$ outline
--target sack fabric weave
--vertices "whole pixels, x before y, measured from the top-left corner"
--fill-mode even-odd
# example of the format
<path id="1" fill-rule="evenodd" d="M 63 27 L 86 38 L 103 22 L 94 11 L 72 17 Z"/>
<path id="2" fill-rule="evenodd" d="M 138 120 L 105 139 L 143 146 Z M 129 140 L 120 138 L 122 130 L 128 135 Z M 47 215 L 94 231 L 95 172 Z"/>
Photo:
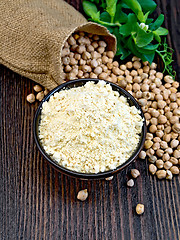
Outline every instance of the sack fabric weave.
<path id="1" fill-rule="evenodd" d="M 17 73 L 33 80 L 51 90 L 63 82 L 62 74 L 63 72 L 61 61 L 61 52 L 64 44 L 68 37 L 75 31 L 79 30 L 100 35 L 104 35 L 108 46 L 109 50 L 116 51 L 116 40 L 114 36 L 110 34 L 106 28 L 95 23 L 89 22 L 77 11 L 71 6 L 62 0 L 0 0 L 0 63 L 6 66 Z"/>

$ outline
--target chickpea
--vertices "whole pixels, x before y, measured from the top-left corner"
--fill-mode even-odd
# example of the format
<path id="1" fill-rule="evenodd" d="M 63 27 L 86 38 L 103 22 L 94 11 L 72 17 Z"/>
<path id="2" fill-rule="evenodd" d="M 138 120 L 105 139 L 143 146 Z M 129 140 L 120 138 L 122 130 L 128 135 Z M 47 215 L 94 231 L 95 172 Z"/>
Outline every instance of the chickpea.
<path id="1" fill-rule="evenodd" d="M 156 155 L 159 157 L 162 157 L 164 153 L 165 152 L 161 149 L 159 149 L 156 151 Z"/>
<path id="2" fill-rule="evenodd" d="M 170 87 L 171 94 L 172 93 L 177 93 L 177 89 L 173 87 Z"/>
<path id="3" fill-rule="evenodd" d="M 90 78 L 97 78 L 97 75 L 95 73 L 91 72 L 90 74 Z"/>
<path id="4" fill-rule="evenodd" d="M 136 70 L 137 69 L 141 68 L 141 63 L 138 61 L 134 61 L 133 66 Z"/>
<path id="5" fill-rule="evenodd" d="M 148 73 L 150 68 L 148 67 L 150 66 L 145 65 L 143 68 L 144 73 Z"/>
<path id="6" fill-rule="evenodd" d="M 99 66 L 95 68 L 94 71 L 95 74 L 98 75 L 102 73 L 102 68 Z"/>
<path id="7" fill-rule="evenodd" d="M 94 52 L 94 47 L 92 45 L 88 45 L 90 46 L 87 46 L 87 51 L 91 53 L 92 52 Z"/>
<path id="8" fill-rule="evenodd" d="M 83 65 L 82 67 L 82 71 L 86 73 L 87 72 L 91 72 L 92 71 L 91 67 L 87 65 Z"/>
<path id="9" fill-rule="evenodd" d="M 84 73 L 84 77 L 83 75 L 84 78 L 89 78 L 90 74 L 88 72 Z"/>
<path id="10" fill-rule="evenodd" d="M 156 94 L 160 94 L 161 92 L 159 88 L 155 88 L 151 91 Z"/>
<path id="11" fill-rule="evenodd" d="M 167 83 L 164 85 L 166 89 L 169 89 L 171 86 L 171 84 L 169 83 Z"/>
<path id="12" fill-rule="evenodd" d="M 130 75 L 134 77 L 138 75 L 137 71 L 136 70 L 132 70 L 130 74 Z"/>
<path id="13" fill-rule="evenodd" d="M 82 58 L 85 60 L 87 60 L 91 58 L 91 54 L 90 53 L 85 51 L 85 52 L 82 53 Z"/>
<path id="14" fill-rule="evenodd" d="M 133 83 L 132 78 L 133 80 L 132 76 L 128 75 L 125 77 L 125 78 L 128 83 Z"/>
<path id="15" fill-rule="evenodd" d="M 91 52 L 91 57 L 92 59 L 96 59 L 101 58 L 101 54 L 96 51 L 92 51 L 94 52 Z"/>
<path id="16" fill-rule="evenodd" d="M 150 66 L 151 69 L 156 69 L 157 68 L 157 64 L 153 62 L 152 62 Z"/>
<path id="17" fill-rule="evenodd" d="M 159 169 L 163 168 L 164 164 L 165 163 L 161 160 L 157 160 L 156 163 L 157 168 Z"/>
<path id="18" fill-rule="evenodd" d="M 180 109 L 174 109 L 173 112 L 174 115 L 180 116 Z"/>
<path id="19" fill-rule="evenodd" d="M 135 92 L 140 91 L 140 85 L 138 83 L 134 83 L 132 88 L 133 88 L 134 93 Z"/>
<path id="20" fill-rule="evenodd" d="M 86 61 L 82 59 L 81 60 L 80 58 L 79 63 L 81 66 L 86 64 Z"/>
<path id="21" fill-rule="evenodd" d="M 163 124 L 164 124 L 168 121 L 167 120 L 166 116 L 162 115 L 161 114 L 158 118 L 158 123 Z"/>
<path id="22" fill-rule="evenodd" d="M 141 76 L 142 73 L 143 75 L 143 70 L 144 69 L 141 68 L 137 69 L 138 74 Z"/>
<path id="23" fill-rule="evenodd" d="M 167 100 L 169 96 L 169 92 L 166 88 L 164 91 L 163 89 L 163 96 L 164 100 Z"/>
<path id="24" fill-rule="evenodd" d="M 165 128 L 164 131 L 166 133 L 170 133 L 171 131 L 171 127 L 169 126 Z"/>
<path id="25" fill-rule="evenodd" d="M 178 137 L 178 133 L 176 133 L 172 132 L 171 135 L 172 139 L 176 139 Z"/>
<path id="26" fill-rule="evenodd" d="M 160 149 L 160 143 L 159 142 L 155 142 L 152 147 L 154 149 L 152 150 L 156 150 Z"/>
<path id="27" fill-rule="evenodd" d="M 150 164 L 149 167 L 149 172 L 153 175 L 156 173 L 157 169 L 157 168 L 154 164 Z"/>
<path id="28" fill-rule="evenodd" d="M 173 81 L 172 86 L 175 88 L 179 88 L 179 82 L 175 81 Z"/>
<path id="29" fill-rule="evenodd" d="M 108 76 L 107 77 L 107 73 L 103 72 L 104 73 L 99 74 L 99 79 L 106 80 Z"/>
<path id="30" fill-rule="evenodd" d="M 158 122 L 157 118 L 153 118 L 155 117 L 151 118 L 150 123 L 153 125 L 157 125 L 158 123 Z"/>
<path id="31" fill-rule="evenodd" d="M 179 117 L 177 116 L 172 116 L 169 120 L 171 124 L 174 124 L 179 122 Z"/>
<path id="32" fill-rule="evenodd" d="M 170 172 L 171 170 L 172 174 L 176 174 L 174 175 L 179 174 L 179 168 L 176 166 L 172 166 L 170 169 Z"/>
<path id="33" fill-rule="evenodd" d="M 173 102 L 169 104 L 170 109 L 173 110 L 177 108 L 178 108 L 178 104 L 175 102 Z M 167 101 L 166 100 L 166 102 L 167 102 Z"/>
<path id="34" fill-rule="evenodd" d="M 159 88 L 162 84 L 162 82 L 159 78 L 155 78 L 154 84 L 155 82 L 156 86 L 157 87 Z"/>
<path id="35" fill-rule="evenodd" d="M 170 144 L 171 148 L 175 148 L 179 145 L 179 141 L 175 139 L 173 139 Z"/>
<path id="36" fill-rule="evenodd" d="M 158 130 L 157 129 L 156 125 L 152 125 L 149 127 L 149 131 L 152 133 L 154 133 Z"/>
<path id="37" fill-rule="evenodd" d="M 119 81 L 118 79 L 118 83 L 120 87 L 125 88 L 127 86 L 127 82 L 125 80 L 121 80 Z"/>
<path id="38" fill-rule="evenodd" d="M 88 195 L 87 189 L 86 189 L 79 191 L 77 197 L 78 200 L 85 201 L 87 199 Z"/>
<path id="39" fill-rule="evenodd" d="M 112 58 L 114 58 L 114 52 L 112 51 L 107 51 L 107 57 Z M 118 63 L 118 65 L 117 68 L 119 65 Z"/>
<path id="40" fill-rule="evenodd" d="M 169 142 L 170 142 L 171 138 L 171 134 L 164 134 L 163 139 L 164 141 Z"/>
<path id="41" fill-rule="evenodd" d="M 157 102 L 153 101 L 151 105 L 152 108 L 157 109 L 158 107 Z"/>
<path id="42" fill-rule="evenodd" d="M 177 98 L 175 93 L 171 93 L 170 96 L 170 100 L 172 101 L 176 101 L 177 99 Z"/>
<path id="43" fill-rule="evenodd" d="M 167 153 L 163 154 L 162 159 L 164 161 L 168 161 L 170 158 L 169 154 L 166 152 Z"/>
<path id="44" fill-rule="evenodd" d="M 36 94 L 36 98 L 39 102 L 40 100 L 41 102 L 44 97 L 44 92 L 42 91 L 40 92 L 38 92 L 37 96 Z"/>
<path id="45" fill-rule="evenodd" d="M 166 102 L 162 100 L 158 100 L 157 104 L 158 106 L 158 108 L 162 109 L 166 106 Z"/>
<path id="46" fill-rule="evenodd" d="M 167 142 L 163 141 L 162 142 L 161 140 L 160 145 L 162 149 L 167 149 L 168 147 L 168 146 Z"/>
<path id="47" fill-rule="evenodd" d="M 136 94 L 136 98 L 138 99 L 142 97 L 142 92 L 141 91 L 137 91 Z"/>
<path id="48" fill-rule="evenodd" d="M 154 143 L 150 140 L 146 140 L 144 145 L 145 149 L 147 149 L 151 148 L 151 147 L 153 144 Z"/>
<path id="49" fill-rule="evenodd" d="M 158 118 L 158 117 L 160 114 L 157 110 L 153 109 L 152 108 L 151 115 L 152 116 L 156 118 Z"/>
<path id="50" fill-rule="evenodd" d="M 163 132 L 164 128 L 164 125 L 157 125 L 157 129 L 160 130 L 162 130 Z"/>
<path id="51" fill-rule="evenodd" d="M 150 120 L 151 119 L 151 115 L 149 113 L 145 113 L 144 115 L 146 120 Z"/>
<path id="52" fill-rule="evenodd" d="M 103 54 L 105 50 L 105 48 L 103 47 L 98 47 L 97 50 L 100 54 Z"/>
<path id="53" fill-rule="evenodd" d="M 147 100 L 145 99 L 139 99 L 139 103 L 142 107 L 146 105 L 147 104 Z"/>
<path id="54" fill-rule="evenodd" d="M 127 68 L 130 69 L 134 66 L 133 65 L 132 62 L 127 62 L 126 65 Z"/>
<path id="55" fill-rule="evenodd" d="M 172 167 L 172 163 L 170 161 L 166 161 L 164 164 L 164 169 L 168 170 Z"/>
<path id="56" fill-rule="evenodd" d="M 132 91 L 132 85 L 131 84 L 127 84 L 126 89 L 128 91 Z"/>
<path id="57" fill-rule="evenodd" d="M 146 157 L 146 152 L 145 151 L 141 151 L 139 155 L 140 160 L 141 159 L 145 159 Z"/>
<path id="58" fill-rule="evenodd" d="M 28 95 L 27 96 L 26 98 L 29 103 L 31 103 L 35 102 L 35 95 L 32 93 Z"/>
<path id="59" fill-rule="evenodd" d="M 178 160 L 174 157 L 172 157 L 168 160 L 174 165 L 177 165 L 178 164 Z"/>

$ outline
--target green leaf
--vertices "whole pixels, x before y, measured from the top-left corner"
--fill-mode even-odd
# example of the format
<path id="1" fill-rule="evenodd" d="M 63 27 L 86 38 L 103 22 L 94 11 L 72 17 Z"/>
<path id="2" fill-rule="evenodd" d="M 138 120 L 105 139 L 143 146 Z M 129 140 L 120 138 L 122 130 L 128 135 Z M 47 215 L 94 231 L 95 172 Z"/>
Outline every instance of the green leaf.
<path id="1" fill-rule="evenodd" d="M 106 4 L 107 4 L 106 10 L 112 18 L 113 17 L 114 17 L 116 12 L 116 8 L 117 0 L 106 0 Z"/>
<path id="2" fill-rule="evenodd" d="M 161 26 L 164 21 L 164 15 L 162 14 L 161 13 L 153 24 L 152 22 L 149 26 L 149 28 L 153 31 L 157 29 Z"/>
<path id="3" fill-rule="evenodd" d="M 138 0 L 138 1 L 141 6 L 144 13 L 145 13 L 149 11 L 150 11 L 151 14 L 155 9 L 157 5 L 153 0 Z"/>
<path id="4" fill-rule="evenodd" d="M 128 18 L 127 14 L 125 14 L 122 10 L 122 4 L 120 3 L 118 3 L 116 7 L 116 13 L 114 19 L 114 23 L 118 23 L 123 24 L 121 23 L 126 23 Z"/>
<path id="5" fill-rule="evenodd" d="M 94 21 L 98 21 L 100 18 L 100 11 L 99 13 L 95 4 L 88 1 L 83 1 L 83 9 L 87 16 L 91 17 Z"/>
<path id="6" fill-rule="evenodd" d="M 146 25 L 149 25 L 151 23 L 153 23 L 151 22 L 155 19 L 149 18 L 146 20 Z"/>
<path id="7" fill-rule="evenodd" d="M 144 22 L 145 24 L 150 13 L 150 11 L 148 11 L 144 16 Z"/>
<path id="8" fill-rule="evenodd" d="M 147 46 L 143 47 L 145 50 L 150 50 L 154 51 L 158 48 L 159 44 L 150 44 L 152 43 L 148 44 Z"/>
<path id="9" fill-rule="evenodd" d="M 161 43 L 161 39 L 159 35 L 154 32 L 153 32 L 155 40 L 160 43 Z"/>
<path id="10" fill-rule="evenodd" d="M 153 52 L 149 54 L 143 54 L 143 56 L 146 60 L 147 61 L 151 64 L 153 61 L 155 54 L 155 52 Z"/>
<path id="11" fill-rule="evenodd" d="M 135 14 L 132 13 L 128 15 L 128 18 L 127 23 L 119 27 L 119 33 L 123 35 L 125 37 L 129 36 L 130 35 L 133 30 L 134 32 L 134 27 L 137 22 L 137 18 L 136 18 Z"/>
<path id="12" fill-rule="evenodd" d="M 109 22 L 111 21 L 111 15 L 110 17 L 109 13 L 105 12 L 103 12 L 100 14 L 100 18 L 102 21 Z"/>
<path id="13" fill-rule="evenodd" d="M 135 39 L 136 39 L 136 43 L 138 47 L 143 47 L 149 44 L 153 39 L 153 33 L 151 32 L 147 32 L 142 29 L 137 22 L 137 35 Z"/>
<path id="14" fill-rule="evenodd" d="M 150 54 L 156 51 L 156 50 L 159 45 L 160 44 L 155 44 L 158 45 L 154 47 L 154 46 L 152 43 L 151 46 L 148 45 L 142 48 L 139 48 L 136 44 L 136 48 L 140 53 L 145 54 Z"/>
<path id="15" fill-rule="evenodd" d="M 127 41 L 125 47 L 126 47 L 136 56 L 140 58 L 144 61 L 143 56 L 143 54 L 142 54 L 137 50 L 133 39 L 132 38 L 131 36 Z"/>
<path id="16" fill-rule="evenodd" d="M 166 28 L 160 27 L 155 31 L 152 32 L 160 36 L 167 35 L 168 34 L 168 30 Z"/>
<path id="17" fill-rule="evenodd" d="M 123 4 L 124 3 L 129 6 L 131 10 L 135 13 L 137 17 L 140 22 L 144 22 L 144 17 L 141 6 L 137 0 L 123 0 Z"/>

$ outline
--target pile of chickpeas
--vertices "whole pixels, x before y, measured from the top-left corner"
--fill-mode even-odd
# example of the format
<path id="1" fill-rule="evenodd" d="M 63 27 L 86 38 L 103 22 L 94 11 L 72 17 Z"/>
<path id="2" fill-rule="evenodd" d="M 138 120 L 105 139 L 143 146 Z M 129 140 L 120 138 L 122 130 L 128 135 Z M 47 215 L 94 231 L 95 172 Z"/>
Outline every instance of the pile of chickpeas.
<path id="1" fill-rule="evenodd" d="M 119 85 L 133 95 L 137 100 L 141 106 L 145 116 L 148 129 L 144 149 L 139 156 L 142 159 L 148 159 L 149 163 L 149 170 L 151 174 L 155 174 L 160 179 L 165 178 L 171 180 L 175 174 L 179 174 L 180 156 L 180 148 L 179 144 L 180 138 L 180 124 L 179 120 L 180 114 L 180 92 L 178 92 L 179 82 L 173 80 L 171 76 L 163 76 L 163 73 L 156 70 L 157 64 L 153 62 L 150 66 L 148 62 L 142 62 L 138 57 L 133 57 L 132 60 L 124 64 L 119 65 L 118 61 L 113 61 L 114 55 L 113 51 L 106 51 L 107 44 L 102 37 L 95 35 L 82 32 L 78 32 L 71 35 L 66 42 L 62 51 L 62 61 L 64 73 L 64 80 L 67 81 L 79 78 L 96 78 L 110 81 Z"/>

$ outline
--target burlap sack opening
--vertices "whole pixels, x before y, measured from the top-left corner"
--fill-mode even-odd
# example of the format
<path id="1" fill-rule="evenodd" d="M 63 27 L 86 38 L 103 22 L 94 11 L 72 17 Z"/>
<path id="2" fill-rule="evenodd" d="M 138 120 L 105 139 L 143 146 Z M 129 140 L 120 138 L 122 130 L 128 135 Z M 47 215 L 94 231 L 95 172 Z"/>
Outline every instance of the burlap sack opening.
<path id="1" fill-rule="evenodd" d="M 61 52 L 65 42 L 72 33 L 76 31 L 82 31 L 99 35 L 103 35 L 108 45 L 108 50 L 116 51 L 116 40 L 114 36 L 110 34 L 106 28 L 95 23 L 88 22 L 82 15 L 71 6 L 62 0 L 12 0 L 0 0 L 0 7 L 1 11 L 0 18 L 0 63 L 23 76 L 29 78 L 51 90 L 63 82 L 62 74 L 63 72 L 61 61 Z"/>

